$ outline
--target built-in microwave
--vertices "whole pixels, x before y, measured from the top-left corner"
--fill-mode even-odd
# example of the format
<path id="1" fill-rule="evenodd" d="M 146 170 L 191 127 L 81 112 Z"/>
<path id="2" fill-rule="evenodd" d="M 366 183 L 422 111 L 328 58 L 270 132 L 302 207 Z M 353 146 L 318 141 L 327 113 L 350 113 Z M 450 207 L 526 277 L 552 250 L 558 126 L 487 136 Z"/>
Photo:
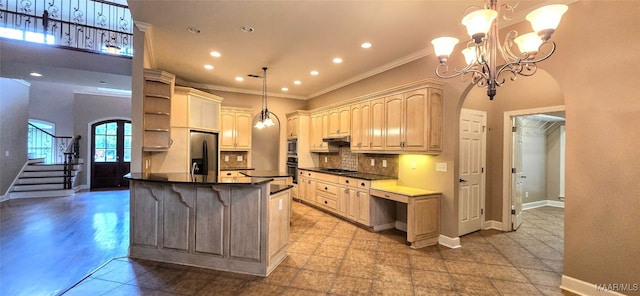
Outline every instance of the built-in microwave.
<path id="1" fill-rule="evenodd" d="M 287 154 L 290 155 L 297 155 L 297 150 L 298 152 L 297 145 L 297 139 L 290 139 L 288 140 L 287 141 Z"/>

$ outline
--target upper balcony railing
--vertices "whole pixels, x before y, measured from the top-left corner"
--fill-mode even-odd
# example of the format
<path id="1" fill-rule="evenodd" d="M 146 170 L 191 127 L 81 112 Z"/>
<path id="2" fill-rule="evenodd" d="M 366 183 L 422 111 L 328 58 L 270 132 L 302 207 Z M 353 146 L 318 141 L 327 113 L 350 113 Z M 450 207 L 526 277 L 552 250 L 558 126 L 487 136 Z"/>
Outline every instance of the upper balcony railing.
<path id="1" fill-rule="evenodd" d="M 132 18 L 127 5 L 116 1 L 98 0 L 0 0 L 0 37 L 53 45 L 85 51 L 110 54 L 133 57 L 133 39 Z"/>

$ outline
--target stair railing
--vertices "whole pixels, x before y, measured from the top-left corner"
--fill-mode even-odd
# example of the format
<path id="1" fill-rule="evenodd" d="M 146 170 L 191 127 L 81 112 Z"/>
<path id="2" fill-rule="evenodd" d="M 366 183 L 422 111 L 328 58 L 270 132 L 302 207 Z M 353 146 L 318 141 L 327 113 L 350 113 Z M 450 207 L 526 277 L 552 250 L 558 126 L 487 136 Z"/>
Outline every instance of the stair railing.
<path id="1" fill-rule="evenodd" d="M 28 143 L 28 155 L 39 158 L 43 156 L 46 158 L 45 163 L 62 163 L 64 166 L 64 189 L 72 189 L 72 177 L 73 165 L 78 164 L 79 154 L 79 143 L 81 136 L 79 135 L 74 137 L 70 136 L 56 136 L 30 123 L 29 122 L 28 130 L 30 143 Z M 54 143 L 52 152 L 51 143 Z"/>

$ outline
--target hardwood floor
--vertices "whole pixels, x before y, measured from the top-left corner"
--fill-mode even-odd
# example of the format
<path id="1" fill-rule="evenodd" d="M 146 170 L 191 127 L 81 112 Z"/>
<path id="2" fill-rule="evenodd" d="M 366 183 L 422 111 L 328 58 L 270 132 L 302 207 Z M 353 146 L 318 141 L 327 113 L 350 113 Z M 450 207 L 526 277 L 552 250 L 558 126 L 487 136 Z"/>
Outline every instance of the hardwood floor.
<path id="1" fill-rule="evenodd" d="M 129 242 L 129 190 L 120 191 L 80 192 L 71 197 L 11 200 L 0 203 L 0 295 L 58 295 L 97 268 L 112 258 L 126 256 Z"/>

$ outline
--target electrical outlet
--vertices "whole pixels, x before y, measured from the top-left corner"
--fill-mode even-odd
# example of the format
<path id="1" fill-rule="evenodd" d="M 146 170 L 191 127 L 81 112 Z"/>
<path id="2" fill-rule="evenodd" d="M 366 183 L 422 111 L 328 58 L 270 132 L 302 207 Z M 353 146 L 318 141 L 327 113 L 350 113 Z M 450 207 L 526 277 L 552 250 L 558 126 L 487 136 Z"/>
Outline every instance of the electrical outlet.
<path id="1" fill-rule="evenodd" d="M 327 163 L 328 162 L 328 158 L 326 155 L 324 158 L 324 162 Z"/>
<path id="2" fill-rule="evenodd" d="M 448 163 L 436 163 L 436 171 L 439 172 L 447 172 L 448 169 L 447 164 Z"/>
<path id="3" fill-rule="evenodd" d="M 243 156 L 239 155 L 238 154 L 237 159 L 238 162 L 243 161 Z"/>
<path id="4" fill-rule="evenodd" d="M 416 169 L 417 165 L 415 161 L 412 161 L 411 166 L 412 169 Z"/>
<path id="5" fill-rule="evenodd" d="M 224 156 L 224 161 L 227 162 L 229 161 L 229 156 L 227 155 Z"/>
<path id="6" fill-rule="evenodd" d="M 375 159 L 371 159 L 371 166 L 375 166 Z"/>
<path id="7" fill-rule="evenodd" d="M 6 151 L 5 152 L 5 156 L 8 157 L 10 153 L 8 150 Z"/>
<path id="8" fill-rule="evenodd" d="M 383 159 L 382 162 L 382 167 L 387 167 L 387 161 Z"/>
<path id="9" fill-rule="evenodd" d="M 528 198 L 529 197 L 529 193 L 527 192 L 525 192 L 525 198 Z"/>
<path id="10" fill-rule="evenodd" d="M 283 201 L 284 200 L 280 199 L 278 201 L 278 209 L 281 210 L 283 209 Z"/>

